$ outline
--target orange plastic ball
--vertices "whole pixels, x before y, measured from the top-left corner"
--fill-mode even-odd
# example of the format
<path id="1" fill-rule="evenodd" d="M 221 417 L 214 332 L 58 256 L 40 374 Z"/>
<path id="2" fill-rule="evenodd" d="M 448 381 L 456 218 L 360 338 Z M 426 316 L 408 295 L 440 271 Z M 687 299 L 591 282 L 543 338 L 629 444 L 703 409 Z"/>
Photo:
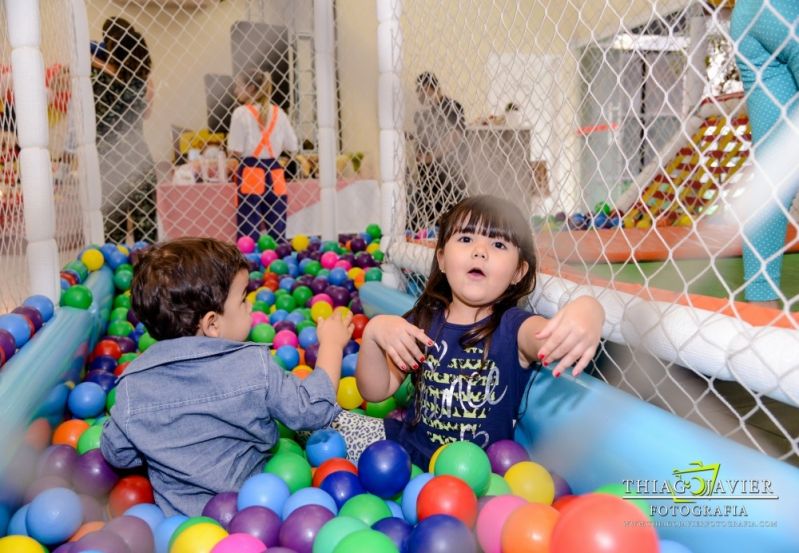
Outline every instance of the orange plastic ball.
<path id="1" fill-rule="evenodd" d="M 550 506 L 538 503 L 530 503 L 516 508 L 507 519 L 502 529 L 501 537 L 502 553 L 549 553 L 552 533 L 560 514 L 557 510 Z"/>
<path id="2" fill-rule="evenodd" d="M 85 430 L 89 428 L 89 424 L 83 420 L 79 419 L 72 419 L 64 422 L 57 426 L 53 435 L 52 445 L 68 445 L 77 449 L 78 440 Z"/>

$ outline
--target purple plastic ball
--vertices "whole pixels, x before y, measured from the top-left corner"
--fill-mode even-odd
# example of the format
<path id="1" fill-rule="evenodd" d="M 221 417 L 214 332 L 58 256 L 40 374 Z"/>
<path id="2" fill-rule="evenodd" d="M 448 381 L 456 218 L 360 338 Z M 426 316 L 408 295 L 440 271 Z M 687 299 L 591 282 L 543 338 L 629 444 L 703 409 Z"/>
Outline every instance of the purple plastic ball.
<path id="1" fill-rule="evenodd" d="M 127 320 L 135 327 L 140 321 L 133 309 L 128 309 L 127 316 Z"/>
<path id="2" fill-rule="evenodd" d="M 370 254 L 362 252 L 355 256 L 355 266 L 366 269 L 370 267 L 373 261 L 373 260 Z"/>
<path id="3" fill-rule="evenodd" d="M 123 354 L 128 353 L 136 352 L 137 348 L 136 342 L 130 338 L 125 336 L 115 336 L 110 338 L 118 343 Z"/>
<path id="4" fill-rule="evenodd" d="M 93 449 L 79 456 L 75 464 L 75 468 L 73 474 L 73 479 L 74 489 L 79 493 L 83 493 L 97 497 L 108 493 L 118 481 L 119 477 L 112 467 L 106 462 L 101 453 L 100 449 Z"/>
<path id="5" fill-rule="evenodd" d="M 11 358 L 14 354 L 16 350 L 16 341 L 11 333 L 4 329 L 0 329 L 0 350 L 2 353 L 0 357 L 4 357 L 6 361 Z"/>
<path id="6" fill-rule="evenodd" d="M 155 546 L 153 532 L 148 524 L 143 520 L 137 517 L 129 516 L 122 516 L 113 519 L 107 523 L 103 530 L 114 533 L 122 538 L 131 552 L 132 553 L 153 553 Z"/>
<path id="7" fill-rule="evenodd" d="M 280 259 L 284 258 L 291 255 L 292 249 L 289 244 L 281 244 L 274 250 Z"/>
<path id="8" fill-rule="evenodd" d="M 41 313 L 36 309 L 32 307 L 23 305 L 16 308 L 11 313 L 16 313 L 21 315 L 27 319 L 32 323 L 34 327 L 33 331 L 36 332 L 42 327 L 43 323 L 43 317 Z"/>
<path id="9" fill-rule="evenodd" d="M 74 551 L 73 547 L 75 543 L 69 542 L 68 542 L 61 545 L 55 549 L 52 553 L 73 553 Z"/>
<path id="10" fill-rule="evenodd" d="M 413 527 L 404 520 L 397 517 L 387 517 L 376 522 L 372 525 L 372 529 L 380 532 L 386 535 L 396 544 L 398 551 L 403 551 L 406 542 L 412 531 Z"/>
<path id="11" fill-rule="evenodd" d="M 322 253 L 323 252 L 317 251 L 312 251 L 309 256 L 311 260 L 320 261 Z"/>
<path id="12" fill-rule="evenodd" d="M 105 355 L 101 355 L 96 357 L 91 361 L 90 366 L 90 370 L 103 370 L 108 372 L 112 372 L 116 369 L 117 365 L 117 361 L 114 357 Z"/>
<path id="13" fill-rule="evenodd" d="M 314 344 L 305 349 L 305 364 L 313 369 L 315 367 L 317 360 L 319 347 L 318 344 Z"/>
<path id="14" fill-rule="evenodd" d="M 350 311 L 354 314 L 363 314 L 363 309 L 361 301 L 359 297 L 354 297 L 351 301 L 349 307 Z"/>
<path id="15" fill-rule="evenodd" d="M 291 513 L 286 519 L 280 529 L 279 536 L 279 543 L 300 553 L 312 553 L 314 539 L 323 525 L 335 516 L 327 508 L 312 504 L 302 506 Z"/>
<path id="16" fill-rule="evenodd" d="M 550 471 L 550 474 L 553 480 L 555 488 L 554 500 L 553 501 L 565 495 L 571 495 L 572 491 L 571 487 L 565 479 L 559 475 L 555 473 Z"/>
<path id="17" fill-rule="evenodd" d="M 300 286 L 308 286 L 309 288 L 315 277 L 311 275 L 304 274 L 297 278 L 294 283 L 293 290 Z"/>
<path id="18" fill-rule="evenodd" d="M 231 521 L 237 513 L 237 500 L 238 494 L 235 492 L 223 492 L 217 494 L 208 501 L 202 512 L 202 516 L 206 516 L 218 521 L 224 529 L 228 529 Z"/>
<path id="19" fill-rule="evenodd" d="M 53 445 L 44 450 L 39 458 L 37 463 L 36 472 L 39 477 L 48 476 L 58 476 L 68 481 L 71 478 L 78 455 L 77 451 L 70 445 Z"/>
<path id="20" fill-rule="evenodd" d="M 248 293 L 256 291 L 261 285 L 261 282 L 254 280 L 250 280 L 247 285 L 247 289 Z"/>
<path id="21" fill-rule="evenodd" d="M 519 462 L 530 460 L 528 453 L 519 443 L 508 439 L 497 441 L 489 446 L 486 451 L 490 462 L 492 471 L 500 476 L 504 476 L 505 472 L 513 465 Z"/>
<path id="22" fill-rule="evenodd" d="M 328 294 L 333 301 L 334 307 L 345 306 L 349 303 L 350 299 L 350 293 L 345 287 L 332 285 L 325 289 L 324 293 Z"/>
<path id="23" fill-rule="evenodd" d="M 84 380 L 88 382 L 94 382 L 100 386 L 106 394 L 115 386 L 117 378 L 113 373 L 102 369 L 95 369 L 88 372 Z"/>
<path id="24" fill-rule="evenodd" d="M 272 325 L 276 333 L 282 330 L 288 330 L 296 334 L 296 327 L 294 323 L 289 320 L 285 319 L 280 321 L 273 325 Z"/>
<path id="25" fill-rule="evenodd" d="M 104 529 L 90 533 L 74 543 L 72 551 L 76 552 L 93 551 L 101 551 L 104 553 L 133 553 L 123 538 L 115 533 Z"/>
<path id="26" fill-rule="evenodd" d="M 412 531 L 406 542 L 408 553 L 425 553 L 434 551 L 438 553 L 477 553 L 477 547 L 474 536 L 462 521 L 449 515 L 433 515 L 421 521 Z"/>
<path id="27" fill-rule="evenodd" d="M 270 509 L 262 506 L 250 506 L 238 512 L 231 520 L 228 527 L 229 533 L 243 533 L 248 534 L 260 540 L 272 551 L 272 547 L 278 544 L 279 540 L 279 533 L 281 526 L 281 520 L 279 516 Z"/>
<path id="28" fill-rule="evenodd" d="M 315 277 L 311 282 L 309 286 L 314 294 L 319 294 L 324 292 L 329 285 L 327 279 L 320 277 Z"/>
<path id="29" fill-rule="evenodd" d="M 366 246 L 366 242 L 360 237 L 354 237 L 350 242 L 350 249 L 354 252 L 359 252 L 365 250 Z"/>

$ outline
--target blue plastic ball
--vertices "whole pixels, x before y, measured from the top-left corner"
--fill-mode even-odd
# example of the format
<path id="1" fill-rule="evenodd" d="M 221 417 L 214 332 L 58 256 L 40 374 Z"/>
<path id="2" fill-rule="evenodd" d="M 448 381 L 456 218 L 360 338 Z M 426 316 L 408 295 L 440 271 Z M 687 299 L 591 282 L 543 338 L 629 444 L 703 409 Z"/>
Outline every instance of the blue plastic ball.
<path id="1" fill-rule="evenodd" d="M 306 327 L 299 332 L 298 339 L 299 343 L 302 348 L 305 349 L 312 345 L 319 344 L 316 328 L 314 327 Z"/>
<path id="2" fill-rule="evenodd" d="M 358 352 L 361 346 L 354 340 L 350 340 L 345 346 L 342 353 L 346 356 L 347 355 L 353 354 Z"/>
<path id="3" fill-rule="evenodd" d="M 421 521 L 412 531 L 406 542 L 408 553 L 425 553 L 434 551 L 438 553 L 477 553 L 477 546 L 474 536 L 466 525 L 458 519 L 449 515 L 433 515 Z"/>
<path id="4" fill-rule="evenodd" d="M 413 525 L 418 522 L 417 513 L 417 502 L 418 496 L 423 486 L 433 479 L 434 474 L 428 473 L 422 473 L 410 480 L 403 490 L 401 502 L 403 515 L 406 521 Z"/>
<path id="5" fill-rule="evenodd" d="M 412 526 L 407 523 L 402 517 L 401 510 L 399 515 L 395 513 L 395 508 L 400 509 L 399 505 L 393 501 L 386 501 L 392 511 L 393 516 L 379 520 L 372 525 L 372 529 L 381 532 L 390 538 L 396 544 L 398 551 L 404 551 L 406 542 L 412 531 Z"/>
<path id="6" fill-rule="evenodd" d="M 319 505 L 327 509 L 335 515 L 338 513 L 338 507 L 333 497 L 328 493 L 320 488 L 307 487 L 299 490 L 292 494 L 286 501 L 283 508 L 282 519 L 285 520 L 292 512 L 301 507 L 307 505 Z"/>
<path id="7" fill-rule="evenodd" d="M 296 308 L 287 316 L 285 320 L 291 322 L 296 326 L 301 322 L 307 320 L 305 313 L 301 309 L 303 308 Z"/>
<path id="8" fill-rule="evenodd" d="M 269 322 L 273 325 L 287 318 L 289 313 L 282 309 L 278 309 L 269 315 Z"/>
<path id="9" fill-rule="evenodd" d="M 35 308 L 40 312 L 44 321 L 47 322 L 54 315 L 54 304 L 50 299 L 42 295 L 33 295 L 24 300 L 23 305 Z"/>
<path id="10" fill-rule="evenodd" d="M 336 503 L 339 508 L 351 498 L 357 495 L 366 493 L 366 491 L 360 482 L 358 476 L 348 471 L 337 471 L 327 475 L 319 487 L 333 497 Z"/>
<path id="11" fill-rule="evenodd" d="M 269 306 L 271 306 L 275 303 L 275 299 L 276 299 L 275 295 L 271 290 L 267 289 L 263 289 L 256 293 L 256 300 L 261 301 L 265 303 Z"/>
<path id="12" fill-rule="evenodd" d="M 154 536 L 159 525 L 165 520 L 165 516 L 162 510 L 156 505 L 149 503 L 142 503 L 134 505 L 124 512 L 123 515 L 136 517 L 146 522 L 153 532 Z"/>
<path id="13" fill-rule="evenodd" d="M 90 366 L 90 370 L 98 370 L 96 369 L 112 372 L 115 370 L 118 364 L 117 360 L 113 356 L 101 355 L 96 357 L 91 361 Z"/>
<path id="14" fill-rule="evenodd" d="M 331 270 L 328 277 L 328 281 L 331 285 L 335 285 L 339 286 L 345 283 L 348 278 L 347 273 L 344 269 L 340 267 L 336 267 Z"/>
<path id="15" fill-rule="evenodd" d="M 128 262 L 128 257 L 120 251 L 114 247 L 114 252 L 109 254 L 111 255 L 105 256 L 106 262 L 113 271 L 120 265 Z"/>
<path id="16" fill-rule="evenodd" d="M 352 353 L 344 356 L 342 361 L 342 365 L 341 376 L 344 377 L 350 376 L 354 376 L 356 370 L 358 358 L 358 353 Z"/>
<path id="17" fill-rule="evenodd" d="M 0 315 L 0 329 L 6 330 L 8 332 L 14 337 L 17 348 L 21 348 L 31 338 L 31 328 L 27 319 L 22 315 L 15 313 L 8 313 L 6 314 Z"/>
<path id="18" fill-rule="evenodd" d="M 155 553 L 169 553 L 169 543 L 172 536 L 176 529 L 189 518 L 184 515 L 174 515 L 164 519 L 157 527 L 154 534 L 155 548 Z"/>
<path id="19" fill-rule="evenodd" d="M 100 385 L 92 382 L 82 382 L 75 387 L 69 395 L 68 402 L 69 409 L 75 417 L 84 419 L 97 416 L 104 410 L 106 402 L 106 395 Z"/>
<path id="20" fill-rule="evenodd" d="M 39 493 L 30 504 L 25 519 L 28 532 L 31 537 L 46 545 L 60 544 L 72 536 L 82 523 L 83 511 L 80 499 L 74 491 L 64 488 L 52 488 Z"/>
<path id="21" fill-rule="evenodd" d="M 295 279 L 291 277 L 285 277 L 279 280 L 279 287 L 290 292 L 291 292 L 295 281 Z"/>
<path id="22" fill-rule="evenodd" d="M 288 486 L 281 478 L 274 474 L 268 473 L 260 473 L 252 476 L 245 480 L 240 489 L 237 499 L 237 507 L 239 511 L 251 506 L 257 505 L 271 509 L 274 513 L 282 513 L 284 504 L 291 494 Z"/>
<path id="23" fill-rule="evenodd" d="M 358 463 L 358 471 L 361 482 L 367 491 L 382 498 L 391 498 L 401 492 L 410 479 L 411 469 L 411 463 L 410 456 L 400 444 L 391 440 L 381 440 L 370 445 L 363 452 Z"/>
<path id="24" fill-rule="evenodd" d="M 308 439 L 306 445 L 306 454 L 308 462 L 314 467 L 318 467 L 325 461 L 332 458 L 347 458 L 347 448 L 346 443 L 343 437 L 337 430 L 329 429 L 320 429 L 313 432 Z"/>
<path id="25" fill-rule="evenodd" d="M 276 356 L 282 361 L 281 365 L 287 370 L 290 370 L 297 366 L 300 358 L 298 350 L 294 347 L 290 345 L 283 345 L 276 352 Z"/>

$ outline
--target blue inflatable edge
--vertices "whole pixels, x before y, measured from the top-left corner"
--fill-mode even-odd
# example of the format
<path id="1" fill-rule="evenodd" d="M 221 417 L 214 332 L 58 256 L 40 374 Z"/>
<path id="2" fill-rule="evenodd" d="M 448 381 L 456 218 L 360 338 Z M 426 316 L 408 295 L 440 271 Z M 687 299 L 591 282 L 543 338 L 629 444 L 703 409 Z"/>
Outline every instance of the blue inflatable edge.
<path id="1" fill-rule="evenodd" d="M 78 380 L 86 360 L 102 332 L 110 314 L 114 295 L 113 272 L 108 268 L 104 267 L 91 273 L 84 283 L 92 291 L 93 299 L 91 306 L 85 310 L 68 307 L 57 307 L 51 319 L 21 348 L 15 354 L 0 371 L 0 445 L 0 475 L 16 449 L 10 445 L 19 442 L 20 433 L 35 416 L 42 416 L 55 423 L 62 418 L 67 392 L 59 394 L 58 387 L 64 382 Z M 56 401 L 46 401 L 53 396 Z"/>
<path id="2" fill-rule="evenodd" d="M 516 428 L 516 440 L 529 451 L 533 459 L 565 479 L 575 493 L 587 493 L 603 485 L 615 483 L 629 487 L 630 495 L 643 495 L 654 512 L 650 518 L 661 539 L 679 542 L 695 553 L 716 553 L 720 551 L 794 552 L 799 550 L 799 527 L 794 520 L 799 508 L 799 469 L 730 440 L 630 395 L 591 376 L 553 378 L 548 370 L 539 370 L 531 380 Z M 358 291 L 366 314 L 402 314 L 413 306 L 415 298 L 373 282 L 367 282 Z M 685 490 L 692 502 L 675 502 L 667 486 L 684 486 L 676 481 L 688 482 L 696 492 L 701 482 L 710 478 L 714 471 L 717 476 L 713 493 L 696 496 Z"/>

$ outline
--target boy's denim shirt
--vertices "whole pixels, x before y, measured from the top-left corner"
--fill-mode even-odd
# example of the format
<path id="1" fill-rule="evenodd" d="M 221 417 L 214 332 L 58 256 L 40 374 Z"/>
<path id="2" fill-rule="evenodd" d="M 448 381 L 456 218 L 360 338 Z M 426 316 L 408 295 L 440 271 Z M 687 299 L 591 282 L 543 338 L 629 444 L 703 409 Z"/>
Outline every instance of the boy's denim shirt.
<path id="1" fill-rule="evenodd" d="M 237 491 L 246 478 L 261 471 L 270 449 L 279 439 L 276 419 L 292 429 L 317 429 L 327 426 L 340 411 L 331 381 L 323 371 L 316 370 L 302 381 L 273 363 L 267 346 L 203 337 L 185 337 L 156 343 L 130 364 L 118 381 L 115 403 L 105 424 L 101 444 L 102 453 L 109 463 L 122 469 L 146 465 L 157 503 L 167 516 L 177 513 L 199 516 L 207 502 L 216 492 Z"/>

